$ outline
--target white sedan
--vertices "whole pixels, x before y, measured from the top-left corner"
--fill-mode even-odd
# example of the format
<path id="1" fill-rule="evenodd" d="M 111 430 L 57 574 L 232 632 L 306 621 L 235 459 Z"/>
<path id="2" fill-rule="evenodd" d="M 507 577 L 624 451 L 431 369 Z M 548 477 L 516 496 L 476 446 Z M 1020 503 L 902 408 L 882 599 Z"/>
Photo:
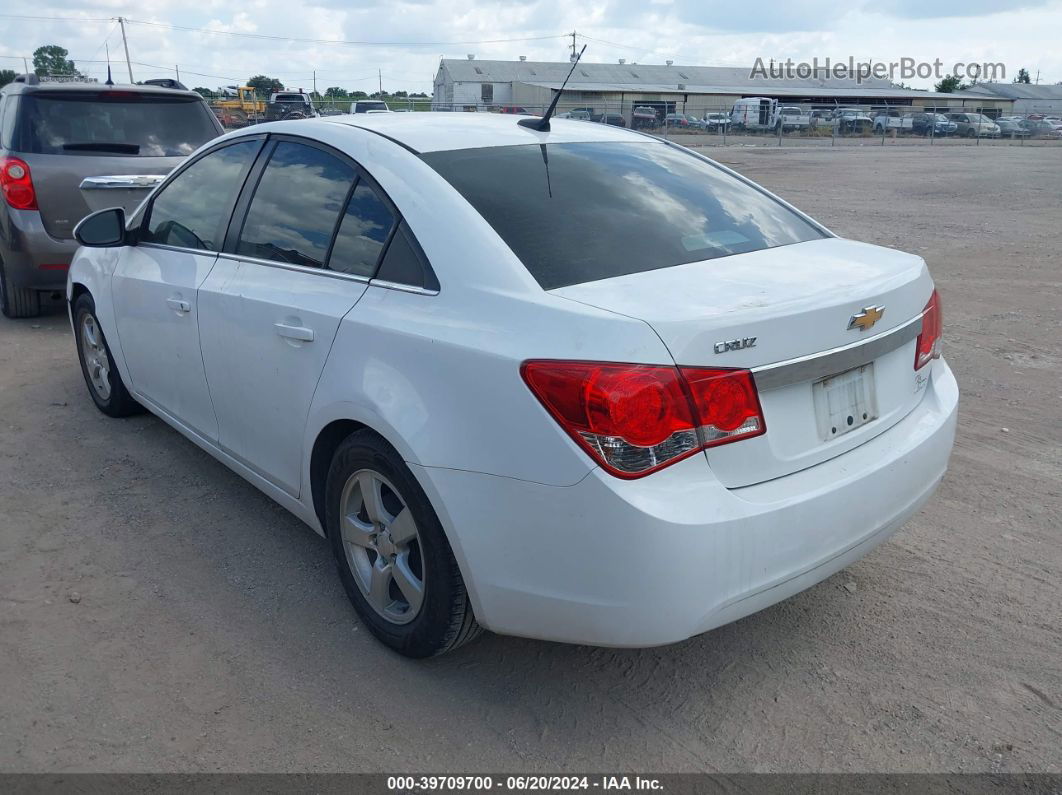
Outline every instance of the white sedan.
<path id="1" fill-rule="evenodd" d="M 679 641 L 771 605 L 851 564 L 887 538 L 930 497 L 946 470 L 955 430 L 958 387 L 940 352 L 941 306 L 925 263 L 916 256 L 843 239 L 740 175 L 678 145 L 614 127 L 554 119 L 550 131 L 534 130 L 503 114 L 415 113 L 347 116 L 261 125 L 218 138 L 189 157 L 127 220 L 120 209 L 100 211 L 81 222 L 66 295 L 89 396 L 109 416 L 151 411 L 330 539 L 345 589 L 362 620 L 381 641 L 410 657 L 443 653 L 486 629 L 528 637 L 610 646 L 648 646 Z"/>

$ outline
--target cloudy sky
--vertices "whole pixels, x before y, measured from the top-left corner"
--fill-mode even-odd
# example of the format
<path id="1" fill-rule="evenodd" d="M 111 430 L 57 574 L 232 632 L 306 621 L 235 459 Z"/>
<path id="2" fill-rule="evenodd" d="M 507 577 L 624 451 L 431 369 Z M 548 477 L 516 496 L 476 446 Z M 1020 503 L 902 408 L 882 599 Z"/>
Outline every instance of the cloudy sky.
<path id="1" fill-rule="evenodd" d="M 813 57 L 889 61 L 907 57 L 922 61 L 943 60 L 946 72 L 954 62 L 1003 62 L 1010 80 L 1022 66 L 1043 83 L 1062 82 L 1062 0 L 850 0 L 842 5 L 828 0 L 747 3 L 736 0 L 467 0 L 459 3 L 440 0 L 308 0 L 249 0 L 234 4 L 219 0 L 141 0 L 131 5 L 122 0 L 5 0 L 0 11 L 0 67 L 21 71 L 21 59 L 42 44 L 58 44 L 68 49 L 80 70 L 94 76 L 105 76 L 107 47 L 113 63 L 122 60 L 122 42 L 114 17 L 130 17 L 127 32 L 135 80 L 172 75 L 176 64 L 186 85 L 213 88 L 261 73 L 280 78 L 289 88 L 310 88 L 315 69 L 319 91 L 334 84 L 350 90 L 375 90 L 380 73 L 385 90 L 429 91 L 441 56 L 513 59 L 525 54 L 530 60 L 563 60 L 570 50 L 572 29 L 587 46 L 586 61 L 660 63 L 670 58 L 680 64 L 749 66 L 758 58 L 809 60 Z M 916 87 L 929 87 L 930 80 L 907 80 Z"/>

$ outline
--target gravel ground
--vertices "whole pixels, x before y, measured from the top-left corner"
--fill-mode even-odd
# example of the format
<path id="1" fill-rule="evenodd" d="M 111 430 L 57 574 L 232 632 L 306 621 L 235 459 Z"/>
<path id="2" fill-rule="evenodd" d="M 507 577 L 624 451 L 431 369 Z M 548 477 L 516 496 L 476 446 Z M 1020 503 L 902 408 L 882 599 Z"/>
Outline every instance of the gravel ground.
<path id="1" fill-rule="evenodd" d="M 339 585 L 325 541 L 150 415 L 117 422 L 97 413 L 86 394 L 62 309 L 34 321 L 0 321 L 0 765 L 3 771 L 755 771 L 1062 771 L 1062 545 L 1058 534 L 1062 507 L 1062 243 L 1062 147 L 903 148 L 717 149 L 710 153 L 780 193 L 843 235 L 918 252 L 930 262 L 944 299 L 946 355 L 963 389 L 959 436 L 949 474 L 930 505 L 869 558 L 791 600 L 688 642 L 650 650 L 604 650 L 490 636 L 447 657 L 420 663 L 395 657 L 361 629 Z"/>

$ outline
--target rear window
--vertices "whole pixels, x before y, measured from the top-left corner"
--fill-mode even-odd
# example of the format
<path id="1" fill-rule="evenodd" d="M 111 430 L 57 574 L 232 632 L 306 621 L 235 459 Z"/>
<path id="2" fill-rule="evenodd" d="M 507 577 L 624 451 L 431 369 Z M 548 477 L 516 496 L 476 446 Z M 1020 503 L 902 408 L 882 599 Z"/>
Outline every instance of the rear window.
<path id="1" fill-rule="evenodd" d="M 43 93 L 29 94 L 22 96 L 20 119 L 14 148 L 18 151 L 37 154 L 106 155 L 155 157 L 187 155 L 219 134 L 213 115 L 202 101 L 177 97 L 116 92 L 119 96 L 80 92 L 76 94 Z"/>
<path id="2" fill-rule="evenodd" d="M 825 233 L 782 204 L 711 163 L 666 143 L 579 143 L 511 146 L 426 153 L 420 156 L 441 175 L 487 220 L 545 290 L 821 238 Z"/>
<path id="3" fill-rule="evenodd" d="M 387 110 L 388 107 L 384 101 L 357 101 L 355 107 L 355 112 L 362 113 L 372 110 Z"/>

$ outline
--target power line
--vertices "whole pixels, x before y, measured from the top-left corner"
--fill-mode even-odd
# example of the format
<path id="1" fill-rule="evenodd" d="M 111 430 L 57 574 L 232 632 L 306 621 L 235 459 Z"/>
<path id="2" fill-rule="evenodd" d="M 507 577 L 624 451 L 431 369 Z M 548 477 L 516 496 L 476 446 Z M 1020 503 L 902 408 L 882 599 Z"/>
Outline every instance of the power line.
<path id="1" fill-rule="evenodd" d="M 0 14 L 0 18 L 5 18 L 38 21 L 59 21 L 82 22 L 89 22 L 98 23 L 115 21 L 115 17 L 102 18 L 84 17 L 37 16 L 9 14 Z"/>
<path id="2" fill-rule="evenodd" d="M 566 38 L 568 34 L 530 37 L 467 41 L 383 42 L 321 39 L 302 38 L 236 31 L 225 31 L 213 29 L 192 27 L 145 21 L 126 18 L 126 23 L 175 30 L 246 38 L 314 44 L 333 44 L 361 46 L 395 47 L 448 46 L 535 41 L 562 38 Z"/>

